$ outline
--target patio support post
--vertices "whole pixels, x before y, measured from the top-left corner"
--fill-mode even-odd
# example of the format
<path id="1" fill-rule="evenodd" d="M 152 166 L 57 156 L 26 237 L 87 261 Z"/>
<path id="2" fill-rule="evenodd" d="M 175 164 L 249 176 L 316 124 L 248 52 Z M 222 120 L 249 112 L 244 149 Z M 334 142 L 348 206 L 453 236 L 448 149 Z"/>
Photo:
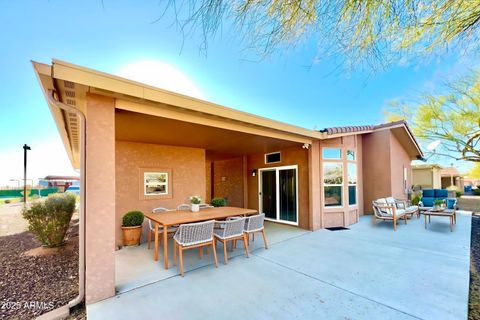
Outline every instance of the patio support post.
<path id="1" fill-rule="evenodd" d="M 248 158 L 247 156 L 243 156 L 243 206 L 244 208 L 248 208 L 248 175 L 249 177 L 248 168 Z"/>
<path id="2" fill-rule="evenodd" d="M 321 195 L 321 183 L 320 160 L 320 143 L 318 140 L 314 140 L 311 145 L 308 151 L 309 165 L 309 228 L 312 230 L 316 230 L 322 228 Z"/>

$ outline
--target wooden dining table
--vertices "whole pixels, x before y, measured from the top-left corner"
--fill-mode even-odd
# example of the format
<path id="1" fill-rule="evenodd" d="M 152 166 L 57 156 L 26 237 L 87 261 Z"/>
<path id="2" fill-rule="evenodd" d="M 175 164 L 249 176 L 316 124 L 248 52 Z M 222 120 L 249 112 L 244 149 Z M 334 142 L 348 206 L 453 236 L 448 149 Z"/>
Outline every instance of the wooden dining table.
<path id="1" fill-rule="evenodd" d="M 202 209 L 198 212 L 193 212 L 185 210 L 179 210 L 155 213 L 146 213 L 144 216 L 154 222 L 155 235 L 154 248 L 154 260 L 158 262 L 158 249 L 159 239 L 158 235 L 160 224 L 163 228 L 163 244 L 164 268 L 168 269 L 169 265 L 168 260 L 168 228 L 175 225 L 212 220 L 223 220 L 228 217 L 237 216 L 246 216 L 256 214 L 258 210 L 234 207 L 216 207 L 214 208 L 208 208 Z"/>

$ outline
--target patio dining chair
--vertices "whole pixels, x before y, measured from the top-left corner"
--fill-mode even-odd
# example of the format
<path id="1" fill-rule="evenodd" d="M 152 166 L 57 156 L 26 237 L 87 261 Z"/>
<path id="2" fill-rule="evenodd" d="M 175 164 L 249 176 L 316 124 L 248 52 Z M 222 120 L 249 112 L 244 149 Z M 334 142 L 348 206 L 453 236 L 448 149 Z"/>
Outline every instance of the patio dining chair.
<path id="1" fill-rule="evenodd" d="M 265 249 L 268 249 L 268 244 L 265 233 L 264 224 L 265 215 L 264 213 L 256 215 L 250 216 L 245 219 L 246 220 L 245 224 L 244 231 L 247 236 L 247 243 L 249 246 L 250 234 L 251 234 L 253 238 L 253 242 L 255 233 L 262 233 Z"/>
<path id="2" fill-rule="evenodd" d="M 188 204 L 180 204 L 177 208 L 178 211 L 189 210 L 190 210 L 191 206 Z"/>
<path id="3" fill-rule="evenodd" d="M 239 218 L 225 221 L 217 222 L 215 224 L 214 232 L 214 236 L 216 240 L 222 242 L 224 251 L 224 263 L 227 264 L 228 262 L 227 247 L 227 242 L 230 241 L 233 245 L 233 241 L 239 240 L 243 240 L 245 248 L 245 252 L 248 259 L 249 256 L 248 251 L 247 237 L 244 232 L 245 222 L 246 218 Z"/>
<path id="4" fill-rule="evenodd" d="M 155 231 L 154 224 L 149 218 L 148 220 L 148 225 L 149 229 L 148 234 L 148 249 L 150 249 L 152 237 L 152 234 L 154 237 Z M 160 207 L 158 208 L 154 208 L 151 213 L 159 213 L 172 211 L 172 210 Z M 177 231 L 178 228 L 175 226 L 173 226 L 167 229 L 167 233 L 171 234 Z M 159 231 L 159 235 L 164 233 L 163 232 L 163 228 L 159 228 L 158 233 Z M 160 244 L 162 241 L 163 237 L 160 237 Z"/>
<path id="5" fill-rule="evenodd" d="M 174 266 L 177 262 L 177 250 L 178 250 L 180 266 L 180 273 L 182 277 L 184 276 L 183 255 L 183 251 L 190 249 L 197 248 L 201 249 L 206 246 L 213 246 L 213 252 L 215 267 L 218 267 L 218 262 L 216 252 L 216 242 L 213 235 L 213 231 L 215 222 L 213 219 L 209 221 L 201 222 L 197 223 L 181 224 L 176 232 L 174 236 Z"/>
<path id="6" fill-rule="evenodd" d="M 200 209 L 213 208 L 214 206 L 208 204 L 202 203 L 204 204 L 199 204 L 199 207 Z"/>

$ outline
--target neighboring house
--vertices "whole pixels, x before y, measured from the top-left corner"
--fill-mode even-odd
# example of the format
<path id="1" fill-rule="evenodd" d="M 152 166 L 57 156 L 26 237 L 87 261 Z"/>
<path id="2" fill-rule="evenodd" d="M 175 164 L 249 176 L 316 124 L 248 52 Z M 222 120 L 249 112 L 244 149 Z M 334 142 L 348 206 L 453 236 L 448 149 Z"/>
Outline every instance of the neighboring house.
<path id="1" fill-rule="evenodd" d="M 437 164 L 419 164 L 417 165 L 412 165 L 412 180 L 413 186 L 417 187 L 421 187 L 421 189 L 442 189 L 441 177 L 441 173 L 440 173 L 443 168 Z"/>
<path id="2" fill-rule="evenodd" d="M 441 175 L 441 186 L 445 189 L 451 186 L 456 186 L 458 190 L 463 191 L 464 189 L 464 179 L 462 174 L 454 167 L 449 167 L 442 169 L 440 173 Z"/>
<path id="3" fill-rule="evenodd" d="M 86 262 L 86 300 L 87 304 L 115 295 L 115 247 L 121 244 L 121 217 L 128 210 L 137 209 L 147 212 L 156 207 L 174 208 L 179 204 L 187 202 L 190 195 L 198 195 L 207 200 L 217 196 L 228 197 L 231 206 L 248 207 L 265 213 L 270 220 L 310 230 L 335 226 L 346 226 L 356 223 L 361 215 L 371 212 L 371 201 L 380 197 L 392 196 L 406 199 L 406 191 L 412 184 L 411 160 L 422 158 L 422 152 L 406 123 L 402 121 L 380 125 L 330 128 L 319 131 L 306 129 L 239 111 L 60 61 L 54 60 L 52 65 L 32 63 L 73 166 L 79 170 L 82 162 L 80 127 L 80 117 L 73 112 L 66 112 L 59 108 L 60 104 L 48 98 L 53 94 L 55 100 L 76 108 L 86 115 Z M 310 116 L 321 118 L 321 113 Z"/>

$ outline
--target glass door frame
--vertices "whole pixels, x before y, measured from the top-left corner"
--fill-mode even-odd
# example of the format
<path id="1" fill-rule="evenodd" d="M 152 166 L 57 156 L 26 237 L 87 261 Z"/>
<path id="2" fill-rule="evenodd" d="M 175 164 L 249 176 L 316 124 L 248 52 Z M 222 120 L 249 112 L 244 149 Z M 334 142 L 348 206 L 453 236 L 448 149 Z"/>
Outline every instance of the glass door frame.
<path id="1" fill-rule="evenodd" d="M 265 220 L 281 223 L 298 226 L 298 165 L 290 165 L 288 166 L 284 166 L 261 168 L 258 169 L 258 194 L 259 200 L 258 205 L 259 209 L 259 213 L 263 212 L 262 185 L 262 171 L 275 171 L 276 183 L 276 189 L 275 187 L 276 195 L 276 219 L 269 218 L 265 217 Z M 279 170 L 288 170 L 293 168 L 295 171 L 295 179 L 296 191 L 295 189 L 296 197 L 296 222 L 293 222 L 280 219 L 280 183 Z"/>

